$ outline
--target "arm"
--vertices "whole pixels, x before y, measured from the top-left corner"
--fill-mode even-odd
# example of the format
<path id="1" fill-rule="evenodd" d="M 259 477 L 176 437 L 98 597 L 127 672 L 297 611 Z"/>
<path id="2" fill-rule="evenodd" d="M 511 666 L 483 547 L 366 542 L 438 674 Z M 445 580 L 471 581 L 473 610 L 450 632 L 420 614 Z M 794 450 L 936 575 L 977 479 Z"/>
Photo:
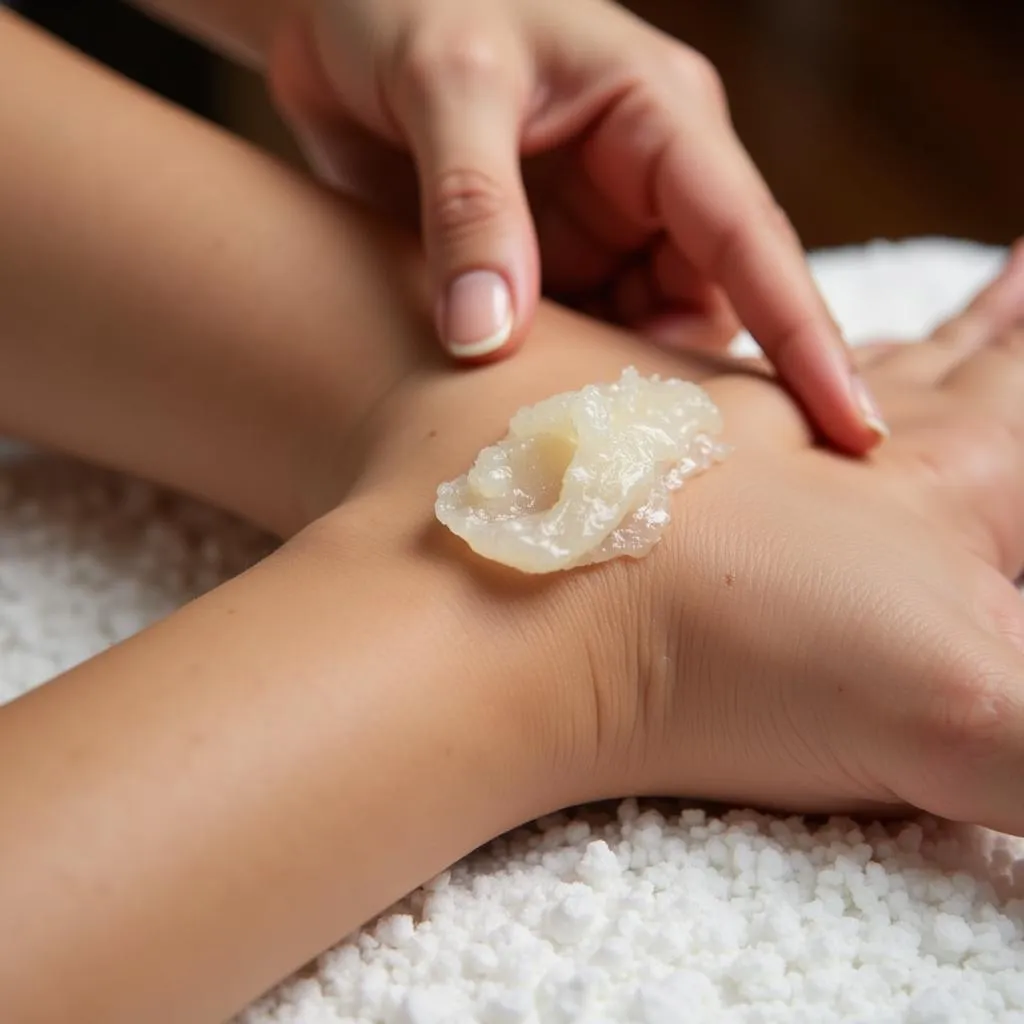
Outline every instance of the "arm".
<path id="1" fill-rule="evenodd" d="M 217 1021 L 478 843 L 520 821 L 577 798 L 545 751 L 564 695 L 590 659 L 552 635 L 551 622 L 584 619 L 578 588 L 515 586 L 469 577 L 410 537 L 398 544 L 389 506 L 362 510 L 357 501 L 253 570 L 153 629 L 0 711 L 0 819 L 6 823 L 0 850 L 0 984 L 5 1022 Z M 417 267 L 404 243 L 246 147 L 123 86 L 3 15 L 0 19 L 0 65 L 19 81 L 19 96 L 0 90 L 7 160 L 0 162 L 0 310 L 0 408 L 5 429 L 198 492 L 290 534 L 341 494 L 356 436 L 384 393 L 432 355 L 422 341 Z M 82 116 L 70 120 L 60 103 L 71 95 L 82 104 Z"/>
<path id="2" fill-rule="evenodd" d="M 438 360 L 429 339 L 431 315 L 421 262 L 413 243 L 230 136 L 131 86 L 41 34 L 14 16 L 0 11 L 0 66 L 11 87 L 0 89 L 0 131 L 8 158 L 0 168 L 0 431 L 155 479 L 233 510 L 287 536 L 340 500 L 366 449 L 366 418 L 402 376 L 422 361 Z M 558 316 L 545 306 L 538 330 L 550 332 Z"/>
<path id="3" fill-rule="evenodd" d="M 540 813 L 571 803 L 576 796 L 542 754 L 559 711 L 559 693 L 544 683 L 540 650 L 549 647 L 545 622 L 565 615 L 564 599 L 538 588 L 517 594 L 518 609 L 425 556 L 378 548 L 355 517 L 300 541 L 159 625 L 0 711 L 0 819 L 5 823 L 0 852 L 0 987 L 6 1024 L 215 1024 L 415 886 L 489 838 Z M 568 692 L 582 665 L 562 643 L 547 663 Z M 500 632 L 482 626 L 505 621 Z"/>
<path id="4" fill-rule="evenodd" d="M 10 13 L 0 12 L 0 129 L 4 153 L 0 168 L 0 431 L 150 477 L 209 499 L 286 534 L 310 518 L 312 496 L 302 489 L 310 461 L 324 459 L 337 482 L 352 468 L 336 439 L 359 423 L 379 392 L 390 386 L 404 352 L 385 340 L 417 331 L 417 303 L 393 299 L 417 288 L 411 248 L 355 212 L 339 221 L 337 202 L 242 143 L 123 82 L 47 38 Z M 328 422 L 335 426 L 329 450 L 317 442 Z"/>
<path id="5" fill-rule="evenodd" d="M 557 635 L 554 624 L 599 622 L 570 589 L 484 583 L 457 570 L 459 562 L 414 541 L 396 546 L 390 504 L 353 505 L 237 580 L 159 625 L 0 711 L 0 821 L 5 822 L 0 851 L 0 988 L 4 1022 L 11 1024 L 215 1024 L 420 883 L 499 832 L 580 799 L 566 765 L 546 757 L 550 734 L 570 718 L 563 706 L 585 683 L 589 657 Z"/>

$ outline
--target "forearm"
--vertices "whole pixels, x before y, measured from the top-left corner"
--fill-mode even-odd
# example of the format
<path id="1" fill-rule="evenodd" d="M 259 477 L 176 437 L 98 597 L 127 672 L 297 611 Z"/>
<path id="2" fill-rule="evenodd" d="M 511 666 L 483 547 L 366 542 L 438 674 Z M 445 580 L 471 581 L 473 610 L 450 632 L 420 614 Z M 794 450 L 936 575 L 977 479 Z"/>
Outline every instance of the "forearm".
<path id="1" fill-rule="evenodd" d="M 0 991 L 8 1024 L 217 1022 L 412 888 L 492 836 L 570 798 L 538 755 L 548 722 L 558 719 L 557 685 L 543 685 L 546 670 L 564 686 L 578 669 L 567 651 L 541 656 L 542 623 L 556 610 L 540 587 L 487 611 L 495 595 L 416 551 L 374 546 L 372 533 L 348 519 L 297 543 L 158 626 L 0 711 L 0 747 L 5 753 L 0 802 L 5 838 L 0 847 Z"/>
<path id="2" fill-rule="evenodd" d="M 287 534 L 310 519 L 310 497 L 302 491 L 311 461 L 325 460 L 340 483 L 345 474 L 344 440 L 406 361 L 408 340 L 422 329 L 411 248 L 368 219 L 239 141 L 139 91 L 0 12 L 0 126 L 5 157 L 0 162 L 0 430 L 180 487 Z"/>
<path id="3" fill-rule="evenodd" d="M 0 90 L 0 131 L 13 158 L 0 163 L 0 430 L 157 480 L 231 509 L 287 537 L 341 500 L 374 440 L 367 428 L 382 399 L 419 365 L 440 363 L 422 260 L 415 242 L 243 143 L 125 83 L 0 12 L 0 66 L 18 86 Z M 564 317 L 542 305 L 528 347 L 542 350 L 567 334 Z M 534 370 L 525 352 L 514 360 L 528 376 Z M 693 341 L 707 343 L 709 331 L 696 329 Z"/>
<path id="4" fill-rule="evenodd" d="M 236 60 L 255 66 L 262 66 L 276 22 L 283 14 L 297 6 L 297 0 L 132 0 L 134 5 L 185 31 L 215 49 Z"/>

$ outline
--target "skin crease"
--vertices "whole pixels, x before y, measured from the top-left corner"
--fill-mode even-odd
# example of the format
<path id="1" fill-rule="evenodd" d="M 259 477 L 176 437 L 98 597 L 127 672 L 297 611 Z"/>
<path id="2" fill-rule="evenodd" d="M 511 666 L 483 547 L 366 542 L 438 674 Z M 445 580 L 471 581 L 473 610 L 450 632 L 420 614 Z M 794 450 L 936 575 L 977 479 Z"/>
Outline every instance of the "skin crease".
<path id="1" fill-rule="evenodd" d="M 923 345 L 860 356 L 893 425 L 893 438 L 865 463 L 817 449 L 797 407 L 760 367 L 723 363 L 720 356 L 640 350 L 630 336 L 548 305 L 539 313 L 536 343 L 508 362 L 455 374 L 430 344 L 426 277 L 410 243 L 235 141 L 135 91 L 0 15 L 0 67 L 17 77 L 21 91 L 0 90 L 0 126 L 17 160 L 0 161 L 0 400 L 5 430 L 205 496 L 291 538 L 273 557 L 159 624 L 1 710 L 0 977 L 5 1022 L 216 1022 L 421 882 L 506 827 L 573 802 L 636 793 L 708 796 L 796 809 L 929 810 L 1022 833 L 1024 617 L 1011 581 L 1024 563 L 1023 255 L 963 318 Z M 463 471 L 521 404 L 617 374 L 626 365 L 700 380 L 722 410 L 735 453 L 676 497 L 675 523 L 652 556 L 540 581 L 475 560 L 431 518 L 435 485 Z M 711 349 L 723 339 L 695 326 L 690 341 Z"/>
<path id="2" fill-rule="evenodd" d="M 502 359 L 524 343 L 536 310 L 542 275 L 544 292 L 652 336 L 686 341 L 685 324 L 696 315 L 732 326 L 738 316 L 760 343 L 782 378 L 835 448 L 861 455 L 880 441 L 879 413 L 858 403 L 847 350 L 809 272 L 798 238 L 732 128 L 722 81 L 705 57 L 607 0 L 582 0 L 556 5 L 541 0 L 285 0 L 240 4 L 235 0 L 145 0 L 141 5 L 265 70 L 269 91 L 323 180 L 390 215 L 403 212 L 421 225 L 441 340 L 469 342 L 451 323 L 451 286 L 468 272 L 491 271 L 505 283 L 516 317 L 499 347 L 466 358 Z"/>
<path id="3" fill-rule="evenodd" d="M 643 700 L 629 711 L 630 773 L 636 792 L 677 793 L 679 777 L 698 779 L 702 796 L 810 811 L 871 809 L 908 803 L 945 815 L 1020 830 L 1019 807 L 1005 758 L 1022 757 L 1008 748 L 966 777 L 957 750 L 1001 715 L 1013 722 L 1021 709 L 1011 681 L 1021 670 L 1016 650 L 999 648 L 997 635 L 1021 636 L 1022 605 L 1010 582 L 1024 564 L 1019 512 L 1024 496 L 1020 473 L 1019 334 L 975 358 L 988 372 L 1009 374 L 991 393 L 1012 424 L 987 419 L 979 407 L 933 391 L 930 371 L 905 371 L 915 356 L 928 366 L 928 354 L 896 352 L 868 370 L 904 430 L 867 465 L 835 458 L 815 448 L 797 409 L 775 386 L 756 374 L 719 374 L 672 354 L 644 353 L 637 368 L 701 381 L 725 415 L 725 440 L 737 448 L 724 464 L 688 484 L 676 506 L 676 525 L 644 566 L 617 565 L 618 584 L 628 590 L 640 576 L 656 579 L 642 607 L 653 616 L 661 639 L 631 653 L 644 668 Z M 577 360 L 572 342 L 518 365 L 481 370 L 472 392 L 447 375 L 418 375 L 391 396 L 379 433 L 389 439 L 363 486 L 376 488 L 394 508 L 419 509 L 440 479 L 472 460 L 463 425 L 471 422 L 485 437 L 500 436 L 512 411 L 539 398 L 540 366 L 546 394 L 613 377 L 632 353 L 627 339 L 595 332 L 586 363 Z M 1014 323 L 1024 308 L 1024 261 L 1018 255 L 1013 274 L 997 289 L 993 331 Z M 893 688 L 902 677 L 928 679 L 927 686 Z M 795 652 L 788 622 L 805 623 Z M 791 673 L 805 659 L 814 665 L 813 678 Z M 886 522 L 885 531 L 868 532 L 864 524 Z M 811 606 L 824 611 L 812 624 L 806 616 Z M 989 801 L 981 799 L 980 779 L 992 790 Z M 622 703 L 615 680 L 608 702 Z M 982 687 L 985 672 L 992 672 L 991 694 Z M 555 334 L 572 337 L 574 320 Z M 953 357 L 930 361 L 945 370 Z M 622 707 L 599 718 L 623 718 Z M 595 772 L 605 758 L 595 751 Z"/>

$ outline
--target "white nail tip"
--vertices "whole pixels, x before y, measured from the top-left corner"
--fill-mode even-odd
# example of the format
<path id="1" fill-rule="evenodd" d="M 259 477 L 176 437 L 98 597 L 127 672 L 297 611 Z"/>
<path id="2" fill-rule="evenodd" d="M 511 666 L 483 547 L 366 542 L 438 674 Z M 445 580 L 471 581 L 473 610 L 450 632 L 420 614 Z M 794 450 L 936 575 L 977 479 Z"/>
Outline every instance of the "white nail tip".
<path id="1" fill-rule="evenodd" d="M 461 359 L 472 358 L 490 354 L 504 346 L 511 336 L 514 325 L 514 315 L 510 310 L 501 328 L 493 334 L 477 341 L 465 344 L 448 344 L 448 351 L 454 358 Z"/>

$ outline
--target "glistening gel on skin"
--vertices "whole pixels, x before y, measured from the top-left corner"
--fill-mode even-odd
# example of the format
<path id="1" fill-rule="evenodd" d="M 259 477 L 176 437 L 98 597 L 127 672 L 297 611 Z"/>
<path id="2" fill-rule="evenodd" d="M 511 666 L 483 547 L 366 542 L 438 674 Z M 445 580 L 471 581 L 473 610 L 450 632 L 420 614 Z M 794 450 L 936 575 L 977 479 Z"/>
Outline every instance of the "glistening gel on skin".
<path id="1" fill-rule="evenodd" d="M 717 440 L 723 426 L 720 412 L 702 387 L 687 381 L 642 376 L 629 366 L 615 383 L 588 385 L 578 391 L 559 394 L 520 410 L 512 417 L 506 437 L 480 452 L 468 473 L 437 488 L 436 518 L 481 556 L 528 573 L 548 573 L 626 556 L 641 558 L 654 547 L 671 518 L 670 496 L 689 477 L 708 468 L 726 456 L 728 449 Z"/>

